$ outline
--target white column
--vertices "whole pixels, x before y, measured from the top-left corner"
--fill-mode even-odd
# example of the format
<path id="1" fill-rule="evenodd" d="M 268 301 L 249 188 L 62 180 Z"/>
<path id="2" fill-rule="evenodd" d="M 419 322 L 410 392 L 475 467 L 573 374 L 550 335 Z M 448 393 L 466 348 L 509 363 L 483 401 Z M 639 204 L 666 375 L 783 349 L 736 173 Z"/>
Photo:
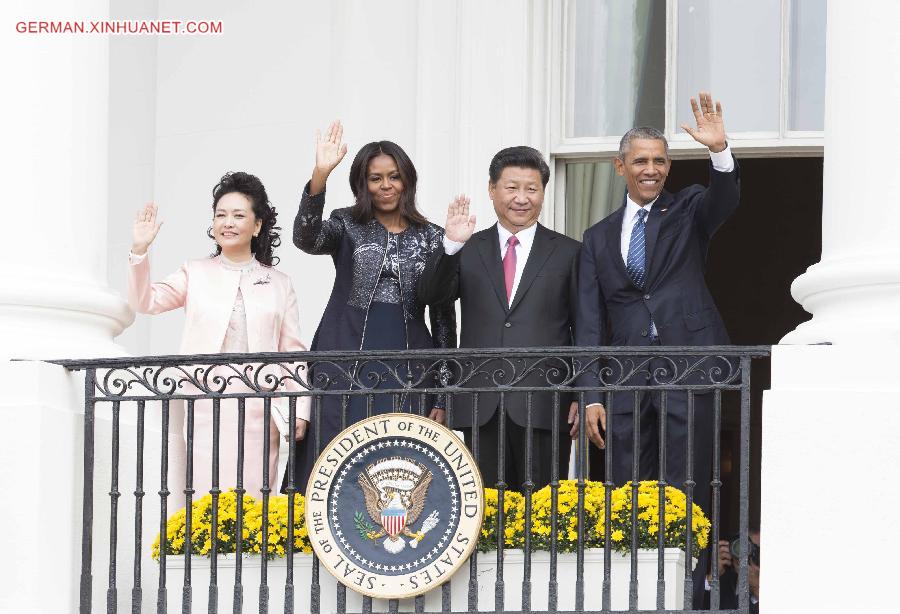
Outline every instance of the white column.
<path id="1" fill-rule="evenodd" d="M 84 34 L 19 34 L 13 27 L 21 19 L 40 20 L 102 19 L 108 12 L 108 2 L 97 0 L 81 4 L 75 13 L 70 2 L 57 0 L 36 6 L 26 2 L 4 3 L 2 49 L 2 80 L 8 93 L 0 98 L 0 114 L 4 119 L 4 145 L 0 154 L 6 179 L 3 192 L 5 228 L 0 250 L 0 358 L 60 358 L 119 354 L 123 352 L 112 340 L 133 318 L 123 299 L 107 288 L 106 271 L 107 229 L 108 37 Z"/>
<path id="2" fill-rule="evenodd" d="M 783 339 L 791 344 L 830 342 L 834 345 L 780 345 L 773 348 L 771 390 L 765 392 L 763 405 L 761 523 L 761 609 L 769 614 L 812 612 L 820 614 L 894 612 L 896 553 L 900 548 L 900 534 L 894 529 L 896 512 L 900 507 L 900 446 L 896 445 L 900 424 L 900 384 L 892 369 L 900 336 L 900 210 L 900 174 L 892 168 L 900 140 L 896 114 L 900 104 L 900 5 L 890 0 L 873 0 L 860 3 L 828 2 L 823 241 L 822 260 L 794 282 L 793 295 L 814 317 Z"/>
<path id="3" fill-rule="evenodd" d="M 0 611 L 45 613 L 77 611 L 80 566 L 83 405 L 83 375 L 43 362 L 13 362 L 8 359 L 74 358 L 123 354 L 113 339 L 133 318 L 122 297 L 107 288 L 108 36 L 99 35 L 19 33 L 17 21 L 103 20 L 109 14 L 109 1 L 91 0 L 75 4 L 65 0 L 50 0 L 39 5 L 18 0 L 1 4 L 3 32 L 0 36 L 0 81 L 5 85 L 0 107 L 4 127 L 0 166 L 4 170 L 3 207 L 4 232 L 0 247 L 0 382 L 0 491 L 10 503 L 0 508 L 0 525 L 6 527 L 0 571 L 4 588 L 0 597 Z M 95 540 L 94 573 L 102 573 L 102 536 Z M 107 425 L 98 414 L 98 438 L 102 438 Z M 108 438 L 97 442 L 109 450 Z M 101 494 L 108 483 L 95 485 Z M 97 470 L 103 474 L 102 455 Z"/>
<path id="4" fill-rule="evenodd" d="M 823 247 L 821 260 L 793 282 L 792 295 L 814 318 L 786 336 L 785 343 L 852 342 L 900 342 L 900 205 L 900 175 L 894 167 L 900 140 L 900 124 L 896 120 L 900 96 L 900 37 L 897 30 L 898 6 L 890 0 L 876 0 L 858 3 L 829 2 L 827 33 L 824 178 L 823 183 Z"/>

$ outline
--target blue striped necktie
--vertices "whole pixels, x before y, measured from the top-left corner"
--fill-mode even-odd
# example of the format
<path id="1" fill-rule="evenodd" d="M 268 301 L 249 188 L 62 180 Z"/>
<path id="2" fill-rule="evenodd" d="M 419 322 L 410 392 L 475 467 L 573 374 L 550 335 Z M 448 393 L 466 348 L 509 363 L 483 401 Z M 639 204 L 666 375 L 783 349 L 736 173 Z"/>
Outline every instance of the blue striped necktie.
<path id="1" fill-rule="evenodd" d="M 642 208 L 638 212 L 638 218 L 635 222 L 632 231 L 627 256 L 626 269 L 629 276 L 635 286 L 640 289 L 644 289 L 645 273 L 645 233 L 646 219 L 648 212 Z"/>

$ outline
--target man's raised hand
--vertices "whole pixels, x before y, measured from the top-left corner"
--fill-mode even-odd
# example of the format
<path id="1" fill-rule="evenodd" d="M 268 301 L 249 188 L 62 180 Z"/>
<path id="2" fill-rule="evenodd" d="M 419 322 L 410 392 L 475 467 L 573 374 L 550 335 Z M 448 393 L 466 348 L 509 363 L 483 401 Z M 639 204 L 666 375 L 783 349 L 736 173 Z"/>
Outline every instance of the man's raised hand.
<path id="1" fill-rule="evenodd" d="M 133 226 L 133 238 L 131 252 L 135 255 L 139 256 L 146 253 L 150 245 L 156 237 L 162 223 L 157 221 L 157 215 L 158 209 L 156 205 L 152 203 L 147 203 L 144 207 L 138 210 Z"/>
<path id="2" fill-rule="evenodd" d="M 713 152 L 722 152 L 726 146 L 726 137 L 723 119 L 722 105 L 718 100 L 714 103 L 710 92 L 699 92 L 699 104 L 695 98 L 690 99 L 691 106 L 697 126 L 693 129 L 687 124 L 681 124 L 682 129 L 686 132 L 696 141 L 706 146 Z"/>
<path id="3" fill-rule="evenodd" d="M 470 200 L 467 196 L 460 194 L 449 204 L 447 218 L 445 225 L 445 236 L 449 239 L 459 243 L 463 243 L 467 242 L 474 232 L 476 220 L 475 215 L 470 215 L 469 211 L 470 205 Z"/>

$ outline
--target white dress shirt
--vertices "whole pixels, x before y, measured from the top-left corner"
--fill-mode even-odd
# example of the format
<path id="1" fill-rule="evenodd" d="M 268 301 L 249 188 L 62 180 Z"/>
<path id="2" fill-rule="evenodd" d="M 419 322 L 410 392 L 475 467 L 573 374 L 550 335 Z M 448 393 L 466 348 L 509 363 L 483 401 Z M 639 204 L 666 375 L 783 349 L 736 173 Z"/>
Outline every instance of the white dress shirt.
<path id="1" fill-rule="evenodd" d="M 526 263 L 535 238 L 537 222 L 529 227 L 519 231 L 515 235 L 519 242 L 515 247 L 516 252 L 516 267 L 514 281 L 510 295 L 510 305 L 513 301 Z M 499 238 L 499 244 L 501 259 L 501 263 L 506 254 L 508 238 L 514 234 L 498 223 L 497 226 Z M 456 254 L 465 244 L 451 240 L 445 236 L 443 241 L 445 254 L 450 255 Z"/>

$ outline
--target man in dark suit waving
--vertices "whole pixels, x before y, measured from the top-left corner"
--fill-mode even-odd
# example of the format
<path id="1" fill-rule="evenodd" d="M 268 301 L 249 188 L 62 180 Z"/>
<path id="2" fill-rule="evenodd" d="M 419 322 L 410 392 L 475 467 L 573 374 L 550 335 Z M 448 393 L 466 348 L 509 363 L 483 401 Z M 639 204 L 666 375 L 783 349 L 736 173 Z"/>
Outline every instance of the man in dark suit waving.
<path id="1" fill-rule="evenodd" d="M 730 343 L 727 332 L 704 280 L 706 252 L 712 235 L 739 205 L 739 172 L 726 141 L 721 104 L 702 91 L 698 101 L 690 99 L 697 127 L 681 126 L 698 142 L 708 147 L 711 163 L 709 187 L 694 185 L 674 194 L 662 190 L 671 165 L 665 135 L 653 128 L 634 128 L 623 136 L 615 163 L 617 173 L 626 179 L 627 192 L 623 206 L 585 232 L 580 263 L 578 345 L 585 346 L 717 345 Z M 600 449 L 605 446 L 604 436 L 612 440 L 613 479 L 618 485 L 632 479 L 633 410 L 640 412 L 640 444 L 639 479 L 657 479 L 659 471 L 658 441 L 661 394 L 643 392 L 635 409 L 632 393 L 614 394 L 611 429 L 607 430 L 607 414 L 599 393 L 588 395 L 585 419 L 589 437 Z M 688 395 L 683 392 L 666 393 L 665 431 L 666 439 L 665 480 L 683 490 L 687 479 Z M 708 514 L 712 436 L 712 398 L 708 393 L 694 396 L 693 480 L 696 484 L 695 499 Z M 650 370 L 665 366 L 651 363 Z"/>
<path id="2" fill-rule="evenodd" d="M 496 154 L 490 163 L 488 193 L 493 203 L 498 223 L 473 235 L 476 219 L 469 214 L 469 198 L 460 195 L 449 205 L 443 249 L 437 249 L 428 262 L 419 284 L 419 299 L 427 304 L 461 299 L 461 348 L 495 347 L 526 348 L 574 345 L 579 243 L 537 223 L 551 171 L 539 152 L 533 148 L 522 146 L 504 149 Z M 502 482 L 518 491 L 529 479 L 537 489 L 553 479 L 550 460 L 555 448 L 559 459 L 558 477 L 566 478 L 569 454 L 569 428 L 566 421 L 578 407 L 570 403 L 570 395 L 560 394 L 557 401 L 552 393 L 533 393 L 530 400 L 532 439 L 530 458 L 527 447 L 529 400 L 525 393 L 485 393 L 478 395 L 477 414 L 473 425 L 473 394 L 458 394 L 453 402 L 453 427 L 462 429 L 470 449 L 473 444 L 473 431 L 477 431 L 479 464 L 486 486 Z M 521 375 L 526 360 L 495 361 L 479 368 L 479 372 L 511 375 L 511 366 Z M 548 386 L 548 366 L 561 366 L 558 360 L 554 365 L 547 363 L 522 381 L 521 385 Z M 468 382 L 473 386 L 487 387 L 493 384 L 486 375 Z"/>

